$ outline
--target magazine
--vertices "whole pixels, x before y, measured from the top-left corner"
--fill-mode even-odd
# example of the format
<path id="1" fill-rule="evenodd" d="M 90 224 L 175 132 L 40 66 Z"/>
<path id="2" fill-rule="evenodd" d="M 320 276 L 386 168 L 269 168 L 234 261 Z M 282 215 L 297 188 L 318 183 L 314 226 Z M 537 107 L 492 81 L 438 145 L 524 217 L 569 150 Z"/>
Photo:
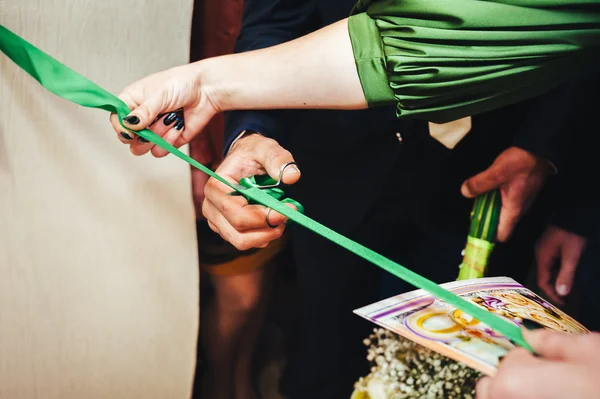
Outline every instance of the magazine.
<path id="1" fill-rule="evenodd" d="M 489 327 L 452 306 L 432 297 L 426 290 L 416 290 L 411 292 L 392 297 L 355 310 L 356 314 L 402 336 L 452 359 L 462 362 L 487 375 L 494 375 L 501 358 L 514 346 L 510 340 L 493 331 Z M 575 320 L 530 290 L 508 277 L 494 277 L 450 282 L 440 285 L 448 290 L 519 326 L 525 318 L 535 321 L 550 329 L 570 333 L 588 333 L 587 329 Z"/>

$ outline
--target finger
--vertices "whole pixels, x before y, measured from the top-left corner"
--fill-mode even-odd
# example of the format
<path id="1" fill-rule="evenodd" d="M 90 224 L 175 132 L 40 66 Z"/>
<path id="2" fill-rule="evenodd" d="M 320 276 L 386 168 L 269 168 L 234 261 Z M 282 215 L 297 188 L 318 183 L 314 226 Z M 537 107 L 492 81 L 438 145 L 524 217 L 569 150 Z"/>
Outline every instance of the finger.
<path id="1" fill-rule="evenodd" d="M 163 92 L 157 92 L 151 96 L 143 103 L 136 107 L 132 107 L 132 112 L 123 119 L 123 125 L 127 128 L 134 131 L 143 129 L 151 125 L 158 115 L 167 111 L 174 111 L 172 110 L 165 109 L 165 96 Z"/>
<path id="2" fill-rule="evenodd" d="M 220 234 L 220 232 L 216 225 L 209 220 L 207 220 L 208 224 L 212 231 L 218 234 Z"/>
<path id="3" fill-rule="evenodd" d="M 178 139 L 173 145 L 178 148 L 188 143 L 205 129 L 205 128 L 211 120 L 214 115 L 214 111 L 208 107 L 205 106 L 201 107 L 200 106 L 193 108 L 184 110 L 185 126 L 184 130 Z"/>
<path id="4" fill-rule="evenodd" d="M 119 122 L 118 115 L 114 113 L 110 115 L 110 120 L 111 124 L 117 135 L 117 137 L 122 143 L 127 144 L 131 144 L 134 142 L 136 135 L 128 130 L 121 126 Z"/>
<path id="5" fill-rule="evenodd" d="M 231 225 L 240 232 L 250 230 L 267 228 L 266 211 L 267 208 L 261 205 L 249 205 L 246 199 L 241 196 L 235 196 L 229 195 L 231 189 L 225 185 L 219 182 L 214 179 L 210 179 L 206 185 L 205 190 L 205 206 L 210 214 L 206 214 L 203 206 L 203 212 L 207 218 L 216 218 L 216 214 L 221 214 L 227 221 Z M 274 215 L 270 220 L 272 226 L 279 225 L 284 221 Z M 277 212 L 270 212 L 275 214 Z"/>
<path id="6" fill-rule="evenodd" d="M 163 132 L 163 138 L 170 144 L 174 145 L 179 138 L 185 126 L 184 118 L 182 110 L 177 112 L 172 112 L 165 116 L 161 128 Z M 155 145 L 152 149 L 152 154 L 156 157 L 160 158 L 165 156 L 169 154 L 169 152 Z"/>
<path id="7" fill-rule="evenodd" d="M 596 354 L 589 354 L 590 343 L 597 338 L 592 334 L 572 334 L 545 329 L 529 330 L 523 327 L 523 335 L 525 339 L 531 346 L 535 353 L 545 359 L 559 361 L 583 359 L 587 358 L 591 355 L 596 356 Z"/>
<path id="8" fill-rule="evenodd" d="M 160 137 L 164 138 L 171 128 L 178 125 L 180 116 L 183 113 L 175 112 L 170 112 L 165 115 L 161 115 L 147 128 Z M 135 156 L 143 155 L 152 150 L 156 147 L 153 143 L 139 136 L 135 139 L 134 139 L 131 145 L 131 151 Z M 161 155 L 167 155 L 167 151 L 161 150 L 165 152 Z M 175 138 L 171 136 L 171 141 L 175 140 Z"/>
<path id="9" fill-rule="evenodd" d="M 489 399 L 490 397 L 490 393 L 489 392 L 491 387 L 492 381 L 493 380 L 489 377 L 483 377 L 477 382 L 476 387 L 476 398 L 479 399 Z"/>
<path id="10" fill-rule="evenodd" d="M 210 216 L 218 230 L 221 237 L 235 246 L 238 250 L 242 251 L 254 248 L 259 248 L 281 237 L 285 229 L 285 223 L 275 228 L 264 228 L 241 231 L 236 230 L 225 218 L 221 213 L 211 214 Z"/>
<path id="11" fill-rule="evenodd" d="M 282 147 L 274 140 L 261 137 L 260 140 L 255 141 L 256 145 L 250 149 L 251 153 L 257 162 L 262 165 L 269 176 L 277 180 L 283 168 L 282 181 L 286 184 L 292 184 L 298 181 L 300 177 L 300 170 L 296 165 L 292 165 L 285 167 L 289 162 L 294 162 L 294 159 L 291 153 Z"/>
<path id="12" fill-rule="evenodd" d="M 497 236 L 498 241 L 505 242 L 509 239 L 513 232 L 522 214 L 521 208 L 510 208 L 503 205 L 500 213 L 498 225 Z"/>
<path id="13" fill-rule="evenodd" d="M 477 398 L 480 399 L 479 395 L 481 394 L 483 399 L 534 399 L 544 397 L 539 395 L 540 388 L 539 385 L 544 383 L 543 374 L 540 374 L 540 370 L 544 369 L 542 360 L 536 358 L 523 348 L 517 348 L 509 352 L 501 362 L 495 376 L 491 379 L 485 380 L 481 382 L 481 386 L 477 386 Z"/>
<path id="14" fill-rule="evenodd" d="M 564 297 L 568 295 L 571 291 L 575 275 L 583 247 L 573 247 L 568 245 L 563 247 L 561 252 L 562 256 L 560 269 L 556 278 L 555 291 L 559 296 Z"/>
<path id="15" fill-rule="evenodd" d="M 286 223 L 288 219 L 287 217 L 273 210 L 268 213 L 268 224 L 266 220 L 265 223 L 267 226 L 278 226 L 282 224 L 282 223 Z M 283 204 L 294 210 L 297 210 L 296 206 L 292 204 L 288 203 Z"/>
<path id="16" fill-rule="evenodd" d="M 117 114 L 111 112 L 110 117 L 110 121 L 112 125 L 120 140 L 126 144 L 130 144 L 131 140 L 134 140 L 136 135 L 127 129 L 123 127 L 119 118 Z M 126 104 L 129 109 L 133 109 L 138 105 L 133 99 L 127 90 L 119 95 L 119 98 Z"/>
<path id="17" fill-rule="evenodd" d="M 537 283 L 541 290 L 553 301 L 560 303 L 561 299 L 554 290 L 554 286 L 552 283 L 552 267 L 558 255 L 558 246 L 550 239 L 543 236 L 536 248 Z"/>
<path id="18" fill-rule="evenodd" d="M 176 122 L 171 129 L 169 129 L 163 137 L 166 142 L 174 146 L 176 141 L 177 141 L 185 127 L 182 122 Z M 153 156 L 158 158 L 162 158 L 170 153 L 166 150 L 158 146 L 154 146 L 151 151 Z"/>
<path id="19" fill-rule="evenodd" d="M 468 198 L 474 198 L 480 195 L 497 188 L 507 182 L 506 173 L 502 168 L 493 165 L 484 171 L 466 180 L 461 187 L 461 191 L 462 195 Z"/>

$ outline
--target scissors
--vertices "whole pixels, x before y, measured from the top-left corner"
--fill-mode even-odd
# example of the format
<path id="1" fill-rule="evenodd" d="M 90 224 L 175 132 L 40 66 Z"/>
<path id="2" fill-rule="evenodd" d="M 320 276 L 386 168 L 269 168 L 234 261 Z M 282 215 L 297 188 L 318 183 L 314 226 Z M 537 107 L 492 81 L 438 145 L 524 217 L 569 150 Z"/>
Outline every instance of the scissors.
<path id="1" fill-rule="evenodd" d="M 288 162 L 281 169 L 277 180 L 275 180 L 268 175 L 258 175 L 242 178 L 239 182 L 239 186 L 246 188 L 257 188 L 263 191 L 272 197 L 284 203 L 288 203 L 294 205 L 299 213 L 304 213 L 304 207 L 298 202 L 286 196 L 284 191 L 281 187 L 285 185 L 282 180 L 285 169 L 292 165 L 296 165 L 296 162 Z M 278 226 L 270 225 L 269 216 L 271 209 L 267 207 L 265 213 L 266 223 L 270 228 L 274 228 Z M 230 196 L 244 196 L 242 188 L 241 192 L 234 191 L 229 194 Z M 258 203 L 246 197 L 249 204 L 256 204 Z"/>
<path id="2" fill-rule="evenodd" d="M 281 169 L 277 180 L 272 179 L 269 175 L 258 175 L 242 178 L 239 183 L 240 188 L 256 188 L 262 190 L 272 197 L 284 203 L 288 203 L 293 204 L 299 213 L 304 213 L 304 207 L 298 202 L 285 196 L 285 192 L 280 187 L 284 185 L 282 180 L 285 169 L 292 165 L 296 165 L 296 162 L 288 162 Z M 184 118 L 183 109 L 179 109 L 173 112 L 175 115 L 176 124 L 184 125 Z M 269 219 L 269 215 L 272 209 L 267 207 L 265 213 L 266 223 L 270 228 L 274 228 L 278 226 L 270 225 Z M 228 194 L 234 196 L 243 195 L 243 190 L 240 192 L 235 191 Z M 165 113 L 157 116 L 154 123 L 170 113 Z M 249 204 L 258 204 L 258 203 L 249 198 L 245 197 L 248 201 Z"/>

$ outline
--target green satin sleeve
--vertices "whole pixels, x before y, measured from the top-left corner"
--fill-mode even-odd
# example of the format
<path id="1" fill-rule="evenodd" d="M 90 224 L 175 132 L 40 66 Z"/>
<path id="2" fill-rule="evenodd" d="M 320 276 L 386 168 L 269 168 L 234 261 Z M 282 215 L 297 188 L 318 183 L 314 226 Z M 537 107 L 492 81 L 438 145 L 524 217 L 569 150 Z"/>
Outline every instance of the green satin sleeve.
<path id="1" fill-rule="evenodd" d="M 357 3 L 349 20 L 349 31 L 358 73 L 367 102 L 370 107 L 396 104 L 398 117 L 416 117 L 439 123 L 447 122 L 494 109 L 542 94 L 574 76 L 587 73 L 597 68 L 600 60 L 600 0 L 363 0 Z"/>

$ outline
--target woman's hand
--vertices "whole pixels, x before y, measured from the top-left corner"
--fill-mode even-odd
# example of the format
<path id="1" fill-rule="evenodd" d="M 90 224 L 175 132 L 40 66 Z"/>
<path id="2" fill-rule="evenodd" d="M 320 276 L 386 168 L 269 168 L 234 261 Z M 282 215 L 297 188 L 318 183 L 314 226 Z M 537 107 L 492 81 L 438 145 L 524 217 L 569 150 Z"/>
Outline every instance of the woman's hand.
<path id="1" fill-rule="evenodd" d="M 198 134 L 216 113 L 229 110 L 272 109 L 362 109 L 367 107 L 355 64 L 346 20 L 342 20 L 301 38 L 265 49 L 205 59 L 194 63 L 173 68 L 147 77 L 129 86 L 119 96 L 133 111 L 123 120 L 124 128 L 116 115 L 111 115 L 111 122 L 120 141 L 130 145 L 132 154 L 141 155 L 151 151 L 157 157 L 166 156 L 167 152 L 139 138 L 134 132 L 148 127 L 175 147 L 179 147 L 187 143 Z M 169 113 L 183 109 L 184 125 L 171 117 Z"/>
<path id="2" fill-rule="evenodd" d="M 168 152 L 136 135 L 135 131 L 148 128 L 176 147 L 186 144 L 199 133 L 219 110 L 211 100 L 209 90 L 201 84 L 199 62 L 173 68 L 151 75 L 134 83 L 125 89 L 119 96 L 130 108 L 131 112 L 123 121 L 124 128 L 121 124 L 116 114 L 111 114 L 110 119 L 118 138 L 122 143 L 130 145 L 131 152 L 135 155 L 142 155 L 150 151 L 157 157 L 164 157 Z"/>

